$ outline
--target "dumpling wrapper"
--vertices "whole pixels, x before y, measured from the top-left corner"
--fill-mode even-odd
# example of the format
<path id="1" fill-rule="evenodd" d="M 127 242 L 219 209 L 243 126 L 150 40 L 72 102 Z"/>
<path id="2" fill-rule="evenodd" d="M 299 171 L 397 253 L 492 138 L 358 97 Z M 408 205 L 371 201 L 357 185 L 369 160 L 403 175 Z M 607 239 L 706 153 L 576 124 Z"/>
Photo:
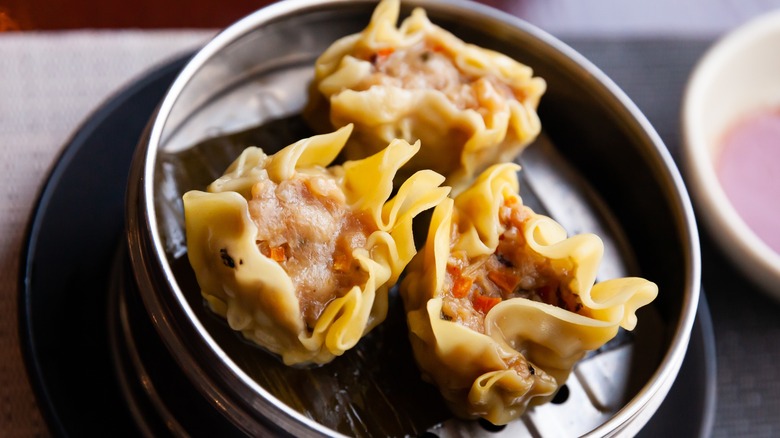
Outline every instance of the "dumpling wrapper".
<path id="1" fill-rule="evenodd" d="M 541 131 L 541 123 L 535 110 L 546 87 L 545 80 L 533 76 L 532 69 L 503 54 L 466 43 L 447 31 L 431 23 L 423 9 L 418 8 L 396 28 L 400 6 L 398 0 L 384 0 L 376 7 L 369 25 L 360 33 L 339 39 L 318 58 L 308 104 L 303 114 L 316 131 L 325 132 L 350 123 L 355 124 L 355 132 L 345 148 L 346 158 L 357 159 L 375 153 L 397 137 L 410 142 L 422 140 L 422 149 L 399 173 L 400 180 L 420 169 L 431 169 L 447 177 L 446 183 L 457 193 L 472 181 L 474 176 L 490 165 L 514 159 Z M 408 83 L 446 81 L 443 85 L 382 83 L 374 84 L 376 57 L 408 56 L 397 61 L 397 70 L 408 71 L 416 66 L 413 56 L 404 53 L 419 51 L 426 50 L 419 56 L 430 57 L 428 79 L 411 78 Z M 439 68 L 445 56 L 449 66 Z"/>
<path id="2" fill-rule="evenodd" d="M 257 147 L 247 148 L 222 176 L 210 185 L 206 191 L 190 191 L 183 196 L 188 254 L 203 296 L 214 311 L 225 318 L 232 329 L 241 332 L 245 338 L 280 356 L 287 365 L 327 363 L 356 345 L 359 339 L 386 318 L 388 289 L 396 283 L 401 272 L 416 253 L 412 233 L 412 219 L 419 213 L 436 205 L 448 195 L 449 187 L 439 187 L 445 178 L 431 171 L 420 171 L 404 182 L 394 198 L 389 200 L 393 187 L 393 178 L 398 168 L 419 150 L 419 144 L 411 145 L 401 140 L 392 142 L 383 150 L 368 158 L 326 168 L 340 152 L 351 132 L 351 125 L 332 133 L 301 140 L 269 156 Z M 294 178 L 303 173 L 333 179 L 343 193 L 347 208 L 360 211 L 373 222 L 374 231 L 368 236 L 365 247 L 353 249 L 352 254 L 367 281 L 352 286 L 349 291 L 327 303 L 313 327 L 307 328 L 303 318 L 298 295 L 291 278 L 279 262 L 265 255 L 256 242 L 258 228 L 250 214 L 248 201 L 256 184 L 269 179 L 277 183 Z"/>
<path id="3" fill-rule="evenodd" d="M 437 385 L 453 412 L 463 418 L 483 417 L 495 424 L 504 424 L 522 415 L 528 406 L 547 402 L 565 381 L 576 363 L 588 351 L 595 350 L 613 338 L 621 327 L 631 331 L 637 323 L 635 311 L 655 299 L 658 292 L 656 284 L 640 278 L 618 278 L 594 284 L 603 249 L 602 241 L 596 235 L 584 234 L 568 238 L 562 227 L 550 218 L 533 213 L 522 232 L 531 249 L 554 263 L 571 270 L 569 289 L 580 297 L 582 309 L 576 313 L 553 305 L 524 298 L 507 298 L 491 308 L 484 317 L 484 333 L 479 333 L 456 322 L 443 319 L 442 307 L 447 265 L 451 252 L 464 251 L 470 258 L 493 254 L 505 229 L 498 220 L 499 210 L 507 198 L 519 198 L 516 164 L 494 165 L 480 175 L 473 185 L 453 200 L 449 198 L 434 209 L 426 244 L 409 265 L 400 289 L 406 310 L 410 337 L 416 361 L 425 379 Z M 460 238 L 454 246 L 451 241 L 452 221 L 457 221 Z M 522 358 L 528 369 L 515 370 L 509 365 Z"/>

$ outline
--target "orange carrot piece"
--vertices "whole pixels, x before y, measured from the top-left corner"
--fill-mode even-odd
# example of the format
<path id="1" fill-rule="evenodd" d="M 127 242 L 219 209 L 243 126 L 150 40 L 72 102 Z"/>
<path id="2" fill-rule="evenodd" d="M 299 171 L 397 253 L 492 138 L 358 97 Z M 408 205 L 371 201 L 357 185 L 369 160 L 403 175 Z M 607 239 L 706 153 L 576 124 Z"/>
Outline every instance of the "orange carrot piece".
<path id="1" fill-rule="evenodd" d="M 393 48 L 384 48 L 377 51 L 377 56 L 382 57 L 386 57 L 390 55 L 394 52 L 395 49 Z"/>
<path id="2" fill-rule="evenodd" d="M 492 297 L 479 294 L 475 294 L 473 301 L 474 309 L 484 314 L 486 314 L 496 305 L 502 301 L 501 298 L 496 297 Z"/>
<path id="3" fill-rule="evenodd" d="M 279 262 L 285 261 L 286 259 L 286 255 L 284 247 L 280 246 L 276 246 L 278 247 L 270 247 L 269 250 L 269 257 L 273 260 Z"/>
<path id="4" fill-rule="evenodd" d="M 472 279 L 468 277 L 458 277 L 454 282 L 452 292 L 453 297 L 458 298 L 462 298 L 467 297 L 473 283 Z"/>
<path id="5" fill-rule="evenodd" d="M 490 271 L 487 275 L 488 279 L 490 280 L 503 291 L 507 294 L 513 293 L 516 287 L 519 282 L 519 280 L 516 276 L 509 273 L 498 271 Z"/>

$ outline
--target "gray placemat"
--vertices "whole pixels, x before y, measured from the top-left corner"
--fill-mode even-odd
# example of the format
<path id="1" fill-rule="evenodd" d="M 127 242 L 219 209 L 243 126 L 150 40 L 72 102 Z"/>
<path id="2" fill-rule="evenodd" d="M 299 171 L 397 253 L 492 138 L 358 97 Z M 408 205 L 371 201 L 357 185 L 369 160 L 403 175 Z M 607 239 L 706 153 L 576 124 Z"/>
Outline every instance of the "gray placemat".
<path id="1" fill-rule="evenodd" d="M 157 64 L 203 45 L 214 32 L 209 30 L 187 31 L 125 31 L 85 31 L 0 34 L 0 437 L 22 437 L 47 436 L 48 432 L 36 404 L 25 370 L 19 345 L 17 305 L 19 260 L 27 224 L 39 191 L 50 169 L 65 143 L 81 122 L 107 98 Z"/>
<path id="2" fill-rule="evenodd" d="M 703 272 L 703 287 L 712 312 L 717 354 L 717 406 L 713 433 L 714 437 L 748 436 L 753 437 L 780 437 L 780 332 L 780 304 L 763 293 L 725 259 L 722 250 L 714 244 L 709 230 L 700 225 Z M 679 160 L 680 142 L 679 125 L 681 100 L 687 79 L 696 62 L 711 44 L 711 40 L 578 40 L 566 41 L 594 63 L 622 88 L 644 113 L 659 133 L 675 159 Z M 677 421 L 685 421 L 685 413 L 681 413 Z"/>

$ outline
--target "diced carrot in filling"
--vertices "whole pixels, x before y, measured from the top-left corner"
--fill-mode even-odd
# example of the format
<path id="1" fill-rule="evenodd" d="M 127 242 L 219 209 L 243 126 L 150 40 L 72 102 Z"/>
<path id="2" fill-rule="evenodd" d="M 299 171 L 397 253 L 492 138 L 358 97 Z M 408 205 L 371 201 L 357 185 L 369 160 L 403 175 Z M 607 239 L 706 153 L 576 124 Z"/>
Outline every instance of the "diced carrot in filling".
<path id="1" fill-rule="evenodd" d="M 250 214 L 258 228 L 257 239 L 258 247 L 263 254 L 280 264 L 290 277 L 296 290 L 305 322 L 312 329 L 320 315 L 329 302 L 343 295 L 356 285 L 362 286 L 367 279 L 367 273 L 362 270 L 352 254 L 354 249 L 365 247 L 368 236 L 377 229 L 364 213 L 349 210 L 342 192 L 331 175 L 323 174 L 298 174 L 295 178 L 278 183 L 266 179 L 254 185 L 249 206 Z"/>
<path id="2" fill-rule="evenodd" d="M 471 288 L 473 283 L 473 279 L 466 277 L 458 277 L 454 282 L 452 291 L 452 295 L 457 298 L 465 298 L 468 294 Z"/>
<path id="3" fill-rule="evenodd" d="M 499 212 L 499 220 L 505 230 L 500 237 L 498 246 L 494 254 L 470 259 L 462 254 L 453 254 L 448 261 L 445 287 L 449 291 L 444 295 L 442 314 L 443 319 L 455 321 L 480 333 L 484 333 L 484 317 L 494 306 L 504 300 L 515 298 L 525 298 L 553 305 L 574 312 L 580 312 L 583 307 L 577 295 L 568 289 L 571 274 L 566 267 L 559 266 L 553 267 L 551 261 L 534 252 L 526 243 L 522 229 L 533 213 L 514 198 L 509 198 Z M 452 246 L 456 244 L 460 235 L 457 231 L 457 225 L 453 225 Z M 468 280 L 468 290 L 463 286 Z"/>
<path id="4" fill-rule="evenodd" d="M 483 314 L 487 314 L 494 306 L 502 301 L 501 298 L 482 295 L 476 293 L 472 301 L 475 309 L 476 310 Z"/>
<path id="5" fill-rule="evenodd" d="M 454 277 L 458 277 L 461 276 L 461 272 L 462 272 L 459 266 L 451 264 L 448 264 L 446 267 L 447 273 Z"/>
<path id="6" fill-rule="evenodd" d="M 275 261 L 280 262 L 286 260 L 286 252 L 289 247 L 286 243 L 280 246 L 273 247 L 269 245 L 268 241 L 262 240 L 257 240 L 256 243 L 261 252 L 261 253 Z"/>
<path id="7" fill-rule="evenodd" d="M 355 88 L 359 91 L 365 90 L 375 85 L 388 85 L 410 90 L 419 89 L 440 90 L 458 109 L 474 109 L 483 113 L 493 111 L 508 99 L 517 99 L 516 93 L 509 85 L 493 75 L 478 77 L 471 76 L 460 69 L 450 53 L 436 41 L 422 41 L 412 46 L 394 49 L 385 47 L 374 53 L 367 54 L 364 58 L 373 64 L 373 73 Z"/>
<path id="8" fill-rule="evenodd" d="M 278 247 L 274 247 L 270 248 L 270 258 L 278 262 L 285 261 L 286 259 L 285 251 L 283 247 L 279 246 Z"/>
<path id="9" fill-rule="evenodd" d="M 394 51 L 394 49 L 392 48 L 383 48 L 385 49 L 380 49 L 377 53 L 378 56 L 383 58 L 388 56 L 392 54 Z"/>
<path id="10" fill-rule="evenodd" d="M 487 276 L 489 280 L 499 287 L 503 295 L 508 295 L 514 292 L 519 280 L 512 272 L 506 272 L 499 270 L 492 271 L 488 271 Z"/>

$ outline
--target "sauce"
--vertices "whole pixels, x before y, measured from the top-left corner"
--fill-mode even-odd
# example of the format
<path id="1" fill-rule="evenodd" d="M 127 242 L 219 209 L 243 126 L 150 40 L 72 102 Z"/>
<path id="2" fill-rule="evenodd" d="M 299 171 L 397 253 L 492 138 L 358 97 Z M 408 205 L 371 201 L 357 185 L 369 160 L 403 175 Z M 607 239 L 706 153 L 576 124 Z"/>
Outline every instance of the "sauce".
<path id="1" fill-rule="evenodd" d="M 723 138 L 722 150 L 717 165 L 717 172 L 725 192 L 739 214 L 748 225 L 771 249 L 780 254 L 780 107 L 755 113 L 738 122 Z"/>

